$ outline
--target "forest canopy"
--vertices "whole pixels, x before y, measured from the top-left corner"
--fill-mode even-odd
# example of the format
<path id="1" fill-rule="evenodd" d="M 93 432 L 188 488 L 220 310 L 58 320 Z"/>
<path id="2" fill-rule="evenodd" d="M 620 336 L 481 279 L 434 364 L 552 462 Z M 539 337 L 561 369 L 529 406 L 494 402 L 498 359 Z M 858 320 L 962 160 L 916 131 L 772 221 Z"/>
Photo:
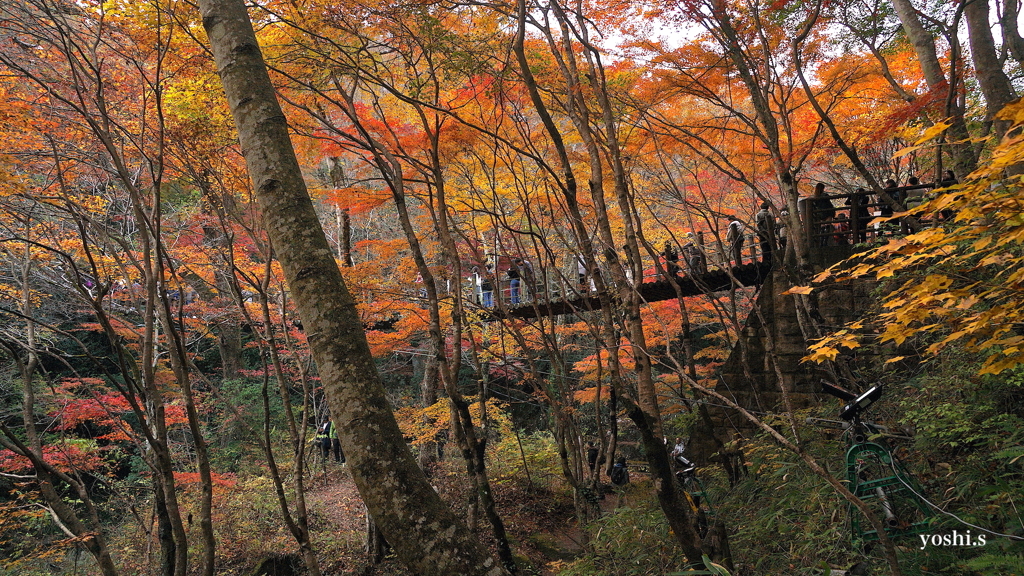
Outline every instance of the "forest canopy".
<path id="1" fill-rule="evenodd" d="M 0 574 L 192 574 L 835 574 L 988 574 L 1024 571 L 1024 524 L 1017 509 L 1024 461 L 1024 248 L 1021 0 L 677 0 L 670 2 L 317 2 L 21 0 L 0 5 L 0 486 Z M 986 536 L 959 547 L 942 538 L 971 529 Z"/>

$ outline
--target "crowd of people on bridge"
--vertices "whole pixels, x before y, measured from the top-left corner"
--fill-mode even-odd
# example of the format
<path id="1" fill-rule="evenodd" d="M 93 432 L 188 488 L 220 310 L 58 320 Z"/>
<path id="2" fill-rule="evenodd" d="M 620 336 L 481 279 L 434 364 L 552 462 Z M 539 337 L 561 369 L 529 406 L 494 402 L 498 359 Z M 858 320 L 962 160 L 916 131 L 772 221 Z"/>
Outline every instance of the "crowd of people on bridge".
<path id="1" fill-rule="evenodd" d="M 543 278 L 539 278 L 530 260 L 524 257 L 484 255 L 483 263 L 472 265 L 469 281 L 472 289 L 472 303 L 485 308 L 495 307 L 497 298 L 507 305 L 514 307 L 527 304 L 539 297 L 554 298 L 565 292 L 589 293 L 596 291 L 595 278 L 585 256 L 579 253 L 571 258 L 575 268 L 575 285 L 562 281 L 561 274 L 551 275 L 558 287 L 546 286 Z M 644 272 L 641 256 L 633 253 L 628 245 L 623 246 L 623 273 L 628 284 L 643 283 L 651 278 L 664 279 L 685 275 L 699 275 L 708 273 L 708 252 L 704 245 L 702 233 L 687 232 L 678 244 L 670 240 L 665 241 L 654 268 Z M 726 228 L 727 259 L 725 264 L 744 265 L 744 249 L 748 231 L 748 226 L 733 215 Z M 641 278 L 634 278 L 637 263 L 641 264 Z M 784 226 L 775 225 L 773 218 L 770 230 L 784 230 Z M 593 261 L 599 265 L 603 259 L 596 253 Z M 759 229 L 770 225 L 761 222 Z M 500 263 L 500 269 L 494 262 Z"/>
<path id="2" fill-rule="evenodd" d="M 539 293 L 540 289 L 533 265 L 528 259 L 521 257 L 512 257 L 503 272 L 508 285 L 508 303 L 512 306 L 518 306 L 524 304 L 534 295 Z M 495 272 L 495 265 L 490 258 L 485 256 L 483 265 L 474 265 L 471 271 L 471 278 L 475 304 L 485 307 L 494 307 L 496 286 L 501 284 Z"/>
<path id="3" fill-rule="evenodd" d="M 862 188 L 857 188 L 853 194 L 827 195 L 824 183 L 818 182 L 808 203 L 814 223 L 812 245 L 831 246 L 867 242 L 875 238 L 910 231 L 906 217 L 896 222 L 889 222 L 872 225 L 872 221 L 877 217 L 888 218 L 893 216 L 899 208 L 910 210 L 930 201 L 935 195 L 934 190 L 953 186 L 959 183 L 952 170 L 946 170 L 940 180 L 934 183 L 922 183 L 916 176 L 909 176 L 905 184 L 900 186 L 894 178 L 886 180 L 881 194 L 874 195 Z M 943 209 L 937 215 L 939 221 L 951 220 L 954 215 L 950 209 Z M 834 200 L 844 201 L 842 206 L 835 206 Z"/>
<path id="4" fill-rule="evenodd" d="M 948 169 L 937 183 L 923 184 L 913 175 L 901 186 L 893 179 L 887 180 L 881 194 L 874 195 L 859 187 L 854 193 L 828 194 L 825 183 L 817 182 L 810 196 L 800 203 L 801 221 L 811 218 L 809 243 L 813 246 L 828 246 L 869 242 L 874 238 L 906 231 L 906 225 L 898 221 L 886 224 L 871 224 L 876 217 L 892 217 L 895 209 L 912 209 L 931 199 L 934 189 L 957 185 L 957 178 Z M 513 307 L 524 305 L 540 297 L 555 298 L 566 292 L 590 293 L 597 290 L 591 267 L 595 261 L 599 265 L 603 259 L 596 253 L 591 263 L 582 253 L 570 256 L 576 275 L 574 287 L 559 274 L 553 275 L 559 288 L 548 286 L 539 278 L 530 260 L 520 256 L 484 256 L 483 263 L 472 267 L 473 302 L 490 309 L 496 305 L 495 291 L 499 293 L 503 303 Z M 752 226 L 735 215 L 727 216 L 719 266 L 741 266 L 760 257 L 762 262 L 770 262 L 777 251 L 785 251 L 790 235 L 789 211 L 783 206 L 779 211 L 765 200 L 754 215 Z M 634 279 L 635 269 L 644 270 L 641 255 L 633 253 L 628 245 L 623 247 L 622 263 L 626 281 L 631 284 L 640 283 L 651 277 L 658 279 L 707 274 L 709 253 L 703 240 L 704 234 L 688 232 L 676 239 L 665 241 L 658 256 L 654 271 Z M 953 218 L 952 212 L 943 209 L 938 216 L 940 220 Z"/>

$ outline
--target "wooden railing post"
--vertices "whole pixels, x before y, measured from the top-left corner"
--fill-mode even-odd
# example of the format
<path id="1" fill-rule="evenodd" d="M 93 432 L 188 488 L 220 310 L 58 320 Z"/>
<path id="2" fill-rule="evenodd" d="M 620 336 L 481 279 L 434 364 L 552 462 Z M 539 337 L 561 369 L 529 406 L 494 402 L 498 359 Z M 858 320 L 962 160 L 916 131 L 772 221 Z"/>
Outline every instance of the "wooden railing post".
<path id="1" fill-rule="evenodd" d="M 798 217 L 804 232 L 803 236 L 809 256 L 818 244 L 821 244 L 815 236 L 816 228 L 814 224 L 815 217 L 813 213 L 814 208 L 810 198 L 800 198 L 798 201 Z"/>
<path id="2" fill-rule="evenodd" d="M 707 267 L 708 255 L 705 247 L 704 234 L 703 230 L 696 233 L 696 242 L 701 255 L 700 260 L 699 270 L 696 270 L 698 274 L 707 274 Z"/>
<path id="3" fill-rule="evenodd" d="M 864 193 L 856 192 L 850 196 L 850 204 L 849 215 L 851 235 L 851 244 L 857 244 L 860 237 L 860 233 L 862 225 L 861 218 L 861 212 L 862 208 L 861 200 Z"/>

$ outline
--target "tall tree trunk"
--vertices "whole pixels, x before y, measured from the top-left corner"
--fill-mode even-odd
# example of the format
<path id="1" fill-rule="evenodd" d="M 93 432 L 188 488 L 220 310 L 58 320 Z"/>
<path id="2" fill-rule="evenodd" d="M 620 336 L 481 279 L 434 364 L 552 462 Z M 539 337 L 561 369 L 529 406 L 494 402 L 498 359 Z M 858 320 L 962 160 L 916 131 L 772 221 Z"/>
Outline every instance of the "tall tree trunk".
<path id="1" fill-rule="evenodd" d="M 968 25 L 972 58 L 976 77 L 986 102 L 986 120 L 992 123 L 996 138 L 1002 138 L 1010 125 L 1010 120 L 995 120 L 995 114 L 1016 97 L 1014 90 L 1003 68 L 996 51 L 995 44 L 989 21 L 990 4 L 988 0 L 968 0 L 965 5 L 965 14 Z"/>
<path id="2" fill-rule="evenodd" d="M 213 527 L 212 508 L 213 491 L 212 470 L 209 459 L 207 443 L 202 434 L 201 424 L 192 389 L 187 357 L 181 335 L 175 326 L 184 325 L 179 313 L 176 324 L 169 304 L 165 296 L 161 293 L 159 311 L 160 319 L 170 345 L 168 357 L 183 397 L 188 426 L 194 445 L 196 463 L 200 479 L 200 506 L 199 521 L 202 545 L 200 573 L 206 576 L 213 576 L 215 569 L 216 540 Z M 156 238 L 156 244 L 160 246 L 160 241 Z"/>
<path id="3" fill-rule="evenodd" d="M 1020 0 L 1001 0 L 1002 9 L 1000 15 L 999 22 L 1004 43 L 1011 57 L 1020 64 L 1024 66 L 1024 37 L 1021 36 L 1019 28 L 1018 19 L 1020 11 Z"/>
<path id="4" fill-rule="evenodd" d="M 429 342 L 427 346 L 427 353 L 424 363 L 424 371 L 421 383 L 421 402 L 424 407 L 429 407 L 437 402 L 437 386 L 439 375 L 439 368 L 433 342 Z M 437 460 L 438 455 L 437 451 L 438 443 L 432 439 L 421 446 L 419 457 L 419 465 L 429 477 L 432 473 L 432 469 Z"/>
<path id="5" fill-rule="evenodd" d="M 352 267 L 354 263 L 352 255 L 351 216 L 348 208 L 336 207 L 338 246 L 339 257 L 345 267 Z M 331 157 L 329 173 L 332 186 L 339 189 L 347 184 L 347 179 L 341 159 L 337 157 Z"/>
<path id="6" fill-rule="evenodd" d="M 956 88 L 958 84 L 956 71 L 963 68 L 955 64 L 958 57 L 954 54 L 951 78 L 947 78 L 939 60 L 934 37 L 923 25 L 911 0 L 893 0 L 894 7 L 905 32 L 913 47 L 927 84 L 930 90 L 939 90 L 945 87 L 949 90 L 946 113 L 953 118 L 949 133 L 951 141 L 950 146 L 954 159 L 954 169 L 957 173 L 965 174 L 973 170 L 977 162 L 977 155 L 968 141 L 970 135 L 964 120 L 963 108 L 958 102 Z"/>
<path id="7" fill-rule="evenodd" d="M 175 573 L 176 547 L 173 536 L 172 527 L 167 510 L 162 482 L 154 482 L 154 513 L 157 518 L 157 537 L 160 544 L 160 559 L 161 573 L 165 576 L 171 576 Z"/>
<path id="8" fill-rule="evenodd" d="M 926 81 L 930 88 L 935 88 L 946 81 L 945 74 L 940 63 L 933 36 L 923 25 L 911 0 L 892 0 L 903 29 L 914 50 Z"/>
<path id="9" fill-rule="evenodd" d="M 262 390 L 264 421 L 262 446 L 264 450 L 284 522 L 299 546 L 302 559 L 309 576 L 320 576 L 320 569 L 310 537 L 303 475 L 306 428 L 306 417 L 308 398 L 308 386 L 304 386 L 303 418 L 301 427 L 298 422 L 290 399 L 291 390 L 285 375 L 285 370 L 278 350 L 281 345 L 276 335 L 271 315 L 267 293 L 271 278 L 271 268 L 269 257 L 260 288 L 260 304 L 262 315 L 262 322 L 265 327 L 265 338 L 262 348 L 269 354 L 290 437 L 294 470 L 293 479 L 294 483 L 293 504 L 289 503 L 289 497 L 285 491 L 284 478 L 276 461 L 271 436 L 271 413 L 268 391 L 268 367 L 264 364 L 264 381 Z M 305 381 L 305 370 L 300 367 L 300 377 Z"/>
<path id="10" fill-rule="evenodd" d="M 279 105 L 249 19 L 243 0 L 200 0 L 201 12 L 261 209 L 264 227 L 271 239 L 303 323 L 355 482 L 368 510 L 399 557 L 413 572 L 425 576 L 459 574 L 502 575 L 506 573 L 432 489 L 406 444 L 385 395 L 353 299 L 342 278 L 308 194 L 289 136 L 285 117 Z"/>

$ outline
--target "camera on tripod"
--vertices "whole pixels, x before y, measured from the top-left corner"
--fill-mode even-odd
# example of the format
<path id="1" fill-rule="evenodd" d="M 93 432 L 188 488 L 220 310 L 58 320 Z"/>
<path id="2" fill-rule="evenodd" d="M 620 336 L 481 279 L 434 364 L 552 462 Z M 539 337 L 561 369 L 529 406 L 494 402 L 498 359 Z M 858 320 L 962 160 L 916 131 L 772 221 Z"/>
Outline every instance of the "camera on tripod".
<path id="1" fill-rule="evenodd" d="M 858 396 L 822 381 L 822 388 L 824 392 L 840 399 L 848 403 L 840 410 L 839 416 L 844 420 L 855 423 L 859 422 L 862 414 L 875 402 L 882 396 L 882 386 L 874 386 Z"/>

